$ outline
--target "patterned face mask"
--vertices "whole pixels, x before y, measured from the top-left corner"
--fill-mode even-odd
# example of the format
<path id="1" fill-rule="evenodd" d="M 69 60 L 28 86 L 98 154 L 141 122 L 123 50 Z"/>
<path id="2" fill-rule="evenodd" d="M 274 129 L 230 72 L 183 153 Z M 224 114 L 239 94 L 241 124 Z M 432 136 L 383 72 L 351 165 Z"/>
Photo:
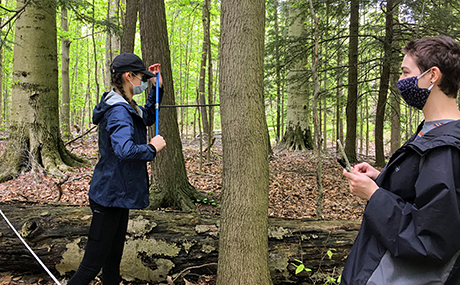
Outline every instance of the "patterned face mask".
<path id="1" fill-rule="evenodd" d="M 408 105 L 416 108 L 422 110 L 428 98 L 432 88 L 433 88 L 434 84 L 433 84 L 428 88 L 420 88 L 417 81 L 431 69 L 429 69 L 424 72 L 418 76 L 411 77 L 397 81 L 397 86 L 402 97 Z"/>

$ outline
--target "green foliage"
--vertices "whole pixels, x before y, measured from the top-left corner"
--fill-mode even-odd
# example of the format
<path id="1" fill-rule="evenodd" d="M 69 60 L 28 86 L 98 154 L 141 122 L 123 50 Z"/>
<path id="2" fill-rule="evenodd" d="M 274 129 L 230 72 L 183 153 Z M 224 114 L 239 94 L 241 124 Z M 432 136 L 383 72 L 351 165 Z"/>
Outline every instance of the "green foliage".
<path id="1" fill-rule="evenodd" d="M 299 264 L 291 263 L 291 264 L 296 267 L 295 273 L 296 275 L 299 274 L 304 271 L 309 272 L 313 271 L 309 268 L 305 267 L 304 263 L 300 260 L 296 259 L 293 260 Z M 331 276 L 327 276 L 326 278 L 325 285 L 330 284 L 339 284 L 341 281 L 341 276 L 340 276 L 336 278 Z M 332 248 L 325 252 L 329 259 L 333 259 L 332 258 L 335 253 L 336 249 Z"/>
<path id="2" fill-rule="evenodd" d="M 308 268 L 306 268 L 302 261 L 297 259 L 294 260 L 299 263 L 298 265 L 294 263 L 290 263 L 296 267 L 295 274 L 298 274 L 302 272 L 302 271 L 311 272 L 312 270 Z"/>
<path id="3" fill-rule="evenodd" d="M 216 200 L 212 199 L 210 199 L 207 197 L 206 197 L 201 200 L 202 199 L 196 199 L 197 204 L 198 203 L 201 203 L 211 205 L 213 206 L 220 207 L 220 203 Z"/>

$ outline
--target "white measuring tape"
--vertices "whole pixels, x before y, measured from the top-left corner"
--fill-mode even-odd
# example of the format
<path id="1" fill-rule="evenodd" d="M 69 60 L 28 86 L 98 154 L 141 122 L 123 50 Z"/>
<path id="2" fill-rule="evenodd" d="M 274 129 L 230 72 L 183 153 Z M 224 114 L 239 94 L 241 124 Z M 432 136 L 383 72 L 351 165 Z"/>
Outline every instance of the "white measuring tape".
<path id="1" fill-rule="evenodd" d="M 9 226 L 14 232 L 21 241 L 29 251 L 39 263 L 48 274 L 53 280 L 57 285 L 61 285 L 59 281 L 57 279 L 49 270 L 34 252 L 25 241 L 22 237 L 16 230 L 4 214 L 0 209 L 0 213 L 3 217 Z"/>

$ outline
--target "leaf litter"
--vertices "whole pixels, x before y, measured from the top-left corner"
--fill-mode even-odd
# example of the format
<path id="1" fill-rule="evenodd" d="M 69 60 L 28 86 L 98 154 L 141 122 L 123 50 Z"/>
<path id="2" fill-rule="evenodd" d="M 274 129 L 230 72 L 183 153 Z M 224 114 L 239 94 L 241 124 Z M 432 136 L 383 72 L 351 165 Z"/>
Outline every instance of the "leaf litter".
<path id="1" fill-rule="evenodd" d="M 288 151 L 275 146 L 269 162 L 269 203 L 268 216 L 291 219 L 298 219 L 302 218 L 315 219 L 318 188 L 316 180 L 316 159 L 313 151 Z M 336 161 L 337 156 L 331 147 L 331 152 L 323 154 L 322 165 L 322 182 L 324 197 L 322 219 L 358 220 L 361 218 L 366 202 L 350 194 L 347 181 L 342 174 L 342 168 Z M 197 189 L 219 205 L 222 188 L 222 149 L 219 140 L 212 147 L 209 163 L 206 159 L 206 153 L 203 153 L 201 172 L 200 168 L 200 151 L 198 138 L 183 140 L 183 151 L 189 182 Z M 89 167 L 73 167 L 71 172 L 64 172 L 70 178 L 61 186 L 63 192 L 59 202 L 85 206 L 89 204 L 87 196 L 94 166 L 98 160 L 97 137 L 97 132 L 93 132 L 67 146 L 70 151 L 87 159 Z M 55 201 L 58 197 L 58 188 L 59 178 L 30 171 L 21 174 L 15 179 L 0 183 L 0 201 L 14 200 L 23 201 L 48 202 Z M 33 284 L 53 284 L 45 277 L 24 277 L 20 276 L 0 275 L 0 285 Z M 201 202 L 196 204 L 196 212 L 206 214 L 220 214 L 220 207 Z M 189 284 L 214 284 L 215 280 L 212 276 L 205 276 L 209 281 Z M 7 140 L 0 140 L 0 152 L 2 155 L 6 148 Z M 93 285 L 101 284 L 94 280 Z"/>

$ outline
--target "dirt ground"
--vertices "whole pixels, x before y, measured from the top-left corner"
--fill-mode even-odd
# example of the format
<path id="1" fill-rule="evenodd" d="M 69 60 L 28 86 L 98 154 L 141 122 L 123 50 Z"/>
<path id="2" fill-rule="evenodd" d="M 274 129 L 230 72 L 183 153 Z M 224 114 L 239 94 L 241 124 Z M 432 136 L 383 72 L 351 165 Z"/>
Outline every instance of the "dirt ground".
<path id="1" fill-rule="evenodd" d="M 270 173 L 269 216 L 295 219 L 300 218 L 316 218 L 316 203 L 317 193 L 316 170 L 316 160 L 312 151 L 295 152 L 283 150 L 273 145 L 274 154 L 270 159 Z M 200 169 L 199 140 L 195 139 L 183 140 L 183 150 L 190 183 L 200 191 L 210 197 L 207 203 L 196 203 L 196 212 L 219 214 L 220 208 L 211 204 L 219 204 L 221 191 L 222 153 L 220 142 L 218 138 L 212 149 L 209 163 L 204 155 L 202 162 L 202 172 Z M 323 219 L 359 220 L 364 209 L 366 203 L 350 194 L 346 180 L 342 175 L 342 168 L 336 161 L 335 150 L 331 148 L 330 152 L 323 154 L 322 169 L 322 184 L 324 192 Z M 45 175 L 40 173 L 30 171 L 20 175 L 15 179 L 0 184 L 0 200 L 41 201 L 56 201 L 59 195 L 59 178 Z M 88 199 L 87 194 L 92 175 L 93 166 L 80 168 L 73 168 L 73 172 L 65 172 L 69 177 L 65 183 L 61 185 L 62 194 L 60 202 L 88 205 Z M 94 166 L 97 161 L 97 132 L 93 132 L 67 146 L 72 152 L 85 158 Z M 9 274 L 0 275 L 0 285 L 37 284 L 53 284 L 48 276 L 13 276 Z M 214 284 L 214 276 L 203 276 L 201 281 L 196 281 L 188 284 Z M 8 140 L 4 139 L 0 141 L 0 153 L 4 152 Z M 0 136 L 7 139 L 7 133 Z"/>

